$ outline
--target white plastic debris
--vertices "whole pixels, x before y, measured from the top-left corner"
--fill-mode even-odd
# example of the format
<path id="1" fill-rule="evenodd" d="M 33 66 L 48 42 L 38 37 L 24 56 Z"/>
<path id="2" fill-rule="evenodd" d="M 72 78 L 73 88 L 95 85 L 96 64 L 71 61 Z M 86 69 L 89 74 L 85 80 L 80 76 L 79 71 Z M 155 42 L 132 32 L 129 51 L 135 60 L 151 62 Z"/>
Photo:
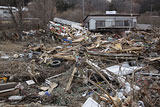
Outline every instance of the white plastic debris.
<path id="1" fill-rule="evenodd" d="M 125 92 L 128 94 L 132 89 L 129 83 L 127 81 L 125 84 Z"/>
<path id="2" fill-rule="evenodd" d="M 11 96 L 7 99 L 12 100 L 22 100 L 23 96 Z"/>
<path id="3" fill-rule="evenodd" d="M 135 85 L 133 85 L 133 88 L 138 91 L 139 89 L 140 91 L 140 87 L 139 87 Z"/>
<path id="4" fill-rule="evenodd" d="M 36 83 L 32 80 L 29 80 L 25 82 L 29 85 L 34 85 Z"/>
<path id="5" fill-rule="evenodd" d="M 133 31 L 127 30 L 129 31 L 125 31 L 125 34 L 128 34 L 132 32 Z"/>
<path id="6" fill-rule="evenodd" d="M 134 89 L 136 91 L 140 90 L 140 88 L 138 86 L 134 85 L 133 84 L 133 89 L 131 87 L 130 83 L 126 82 L 125 85 L 125 91 L 127 94 L 131 91 Z"/>
<path id="7" fill-rule="evenodd" d="M 3 55 L 5 56 L 1 56 L 1 59 L 9 59 L 9 56 L 7 55 Z"/>
<path id="8" fill-rule="evenodd" d="M 28 58 L 31 59 L 32 59 L 33 55 L 33 53 L 28 53 Z"/>
<path id="9" fill-rule="evenodd" d="M 119 76 L 118 79 L 119 82 L 124 84 L 126 80 L 126 77 L 122 76 Z"/>
<path id="10" fill-rule="evenodd" d="M 117 92 L 117 96 L 121 101 L 126 98 L 123 94 L 123 92 Z"/>
<path id="11" fill-rule="evenodd" d="M 42 91 L 38 93 L 40 96 L 44 96 L 46 94 L 44 93 L 46 92 Z"/>
<path id="12" fill-rule="evenodd" d="M 24 57 L 26 55 L 22 54 L 19 54 L 19 57 Z"/>
<path id="13" fill-rule="evenodd" d="M 116 65 L 106 68 L 106 69 L 115 74 L 118 75 L 122 76 L 125 75 L 131 74 L 133 71 L 141 69 L 142 67 L 135 66 L 131 66 L 127 63 L 129 62 L 125 62 L 121 65 L 123 66 L 117 65 Z"/>
<path id="14" fill-rule="evenodd" d="M 56 49 L 62 49 L 64 47 L 60 46 L 57 46 Z"/>
<path id="15" fill-rule="evenodd" d="M 84 103 L 82 107 L 101 107 L 100 103 L 99 105 L 95 100 L 93 100 L 90 96 L 85 103 Z"/>

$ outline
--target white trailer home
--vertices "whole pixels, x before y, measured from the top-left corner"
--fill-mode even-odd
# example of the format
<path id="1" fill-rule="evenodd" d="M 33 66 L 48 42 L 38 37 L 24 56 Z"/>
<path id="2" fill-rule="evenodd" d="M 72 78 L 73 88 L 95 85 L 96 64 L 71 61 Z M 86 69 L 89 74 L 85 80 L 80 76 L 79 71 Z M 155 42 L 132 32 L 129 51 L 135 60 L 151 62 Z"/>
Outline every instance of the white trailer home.
<path id="1" fill-rule="evenodd" d="M 94 15 L 90 15 L 86 16 L 87 17 L 83 20 L 85 27 L 87 27 L 89 30 L 94 31 L 98 31 L 110 29 L 135 29 L 137 25 L 137 17 L 140 15 L 121 14 L 98 14 Z"/>
<path id="2" fill-rule="evenodd" d="M 15 7 L 1 6 L 0 7 L 0 18 L 10 18 L 11 16 L 10 11 L 9 13 L 9 8 L 12 8 L 12 12 L 15 13 L 17 10 L 17 8 Z"/>

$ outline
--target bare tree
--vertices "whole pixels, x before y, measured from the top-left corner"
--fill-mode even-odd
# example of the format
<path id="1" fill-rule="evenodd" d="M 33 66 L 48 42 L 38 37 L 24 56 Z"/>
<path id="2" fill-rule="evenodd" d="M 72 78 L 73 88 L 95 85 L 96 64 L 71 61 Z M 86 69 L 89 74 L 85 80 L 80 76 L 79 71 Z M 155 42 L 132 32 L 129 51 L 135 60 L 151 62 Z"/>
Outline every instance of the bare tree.
<path id="1" fill-rule="evenodd" d="M 57 15 L 59 17 L 74 21 L 81 22 L 83 21 L 83 16 L 82 12 L 83 13 L 82 9 L 83 5 L 82 4 L 82 0 L 66 0 L 70 7 L 66 10 L 62 12 L 58 12 Z M 85 11 L 85 15 L 92 14 L 101 14 L 99 13 L 104 14 L 105 12 L 105 11 L 109 9 L 109 2 L 106 0 L 84 0 Z"/>
<path id="2" fill-rule="evenodd" d="M 80 9 L 68 9 L 68 10 L 61 13 L 57 13 L 57 16 L 61 18 L 70 20 L 78 22 L 82 22 L 83 17 L 82 10 Z M 77 16 L 78 16 L 78 17 L 77 18 Z"/>
<path id="3" fill-rule="evenodd" d="M 41 27 L 45 29 L 47 24 L 49 21 L 49 20 L 53 20 L 54 17 L 56 13 L 57 9 L 56 10 L 56 5 L 58 1 L 59 0 L 33 0 L 31 5 L 29 7 L 30 12 L 33 17 L 35 18 L 39 18 L 41 23 L 40 22 Z"/>
<path id="4" fill-rule="evenodd" d="M 22 39 L 23 23 L 23 12 L 24 4 L 24 0 L 18 0 L 12 1 L 14 0 L 9 0 L 9 6 L 8 4 L 9 10 L 9 11 L 11 15 L 13 22 L 15 25 L 15 29 L 16 29 L 18 33 L 19 39 Z M 15 13 L 13 13 L 13 9 L 11 5 L 14 1 L 15 3 L 17 8 L 17 12 Z"/>
<path id="5" fill-rule="evenodd" d="M 139 13 L 140 9 L 140 4 L 134 0 L 112 0 L 111 5 L 113 5 L 116 10 L 120 13 Z"/>

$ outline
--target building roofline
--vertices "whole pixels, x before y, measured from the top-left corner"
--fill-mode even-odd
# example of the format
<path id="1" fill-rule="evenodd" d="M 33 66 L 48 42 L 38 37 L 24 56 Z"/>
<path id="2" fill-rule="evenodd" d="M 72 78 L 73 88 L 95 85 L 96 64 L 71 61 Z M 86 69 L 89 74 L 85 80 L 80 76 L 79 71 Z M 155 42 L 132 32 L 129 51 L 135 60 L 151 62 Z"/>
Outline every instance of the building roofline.
<path id="1" fill-rule="evenodd" d="M 7 9 L 11 8 L 15 10 L 18 8 L 14 7 L 4 6 L 0 6 L 0 9 Z"/>
<path id="2" fill-rule="evenodd" d="M 90 14 L 92 15 L 88 15 L 83 19 L 83 23 L 89 16 L 136 16 L 137 17 L 141 15 L 137 14 Z"/>

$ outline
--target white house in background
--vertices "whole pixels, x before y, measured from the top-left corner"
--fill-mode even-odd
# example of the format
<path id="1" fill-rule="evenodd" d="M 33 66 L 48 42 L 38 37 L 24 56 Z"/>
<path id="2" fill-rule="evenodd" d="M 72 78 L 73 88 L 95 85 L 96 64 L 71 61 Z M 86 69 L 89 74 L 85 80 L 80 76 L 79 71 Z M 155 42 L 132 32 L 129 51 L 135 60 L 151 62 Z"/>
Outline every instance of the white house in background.
<path id="1" fill-rule="evenodd" d="M 119 14 L 113 13 L 115 14 L 99 14 L 91 15 L 85 16 L 87 17 L 83 20 L 85 27 L 87 27 L 89 30 L 94 31 L 99 31 L 109 29 L 135 29 L 137 25 L 137 17 L 140 15 L 123 14 Z M 110 13 L 112 13 L 111 11 Z"/>
<path id="2" fill-rule="evenodd" d="M 0 18 L 10 18 L 11 16 L 10 12 L 9 11 L 10 8 L 12 8 L 12 12 L 15 13 L 19 10 L 15 7 L 1 6 L 0 7 Z M 22 11 L 27 12 L 29 9 L 25 7 L 22 9 Z"/>
<path id="3" fill-rule="evenodd" d="M 9 7 L 7 6 L 0 6 L 0 17 L 3 18 L 10 18 L 11 16 L 10 12 L 9 11 Z M 14 14 L 17 10 L 17 8 L 15 7 L 11 7 Z"/>

